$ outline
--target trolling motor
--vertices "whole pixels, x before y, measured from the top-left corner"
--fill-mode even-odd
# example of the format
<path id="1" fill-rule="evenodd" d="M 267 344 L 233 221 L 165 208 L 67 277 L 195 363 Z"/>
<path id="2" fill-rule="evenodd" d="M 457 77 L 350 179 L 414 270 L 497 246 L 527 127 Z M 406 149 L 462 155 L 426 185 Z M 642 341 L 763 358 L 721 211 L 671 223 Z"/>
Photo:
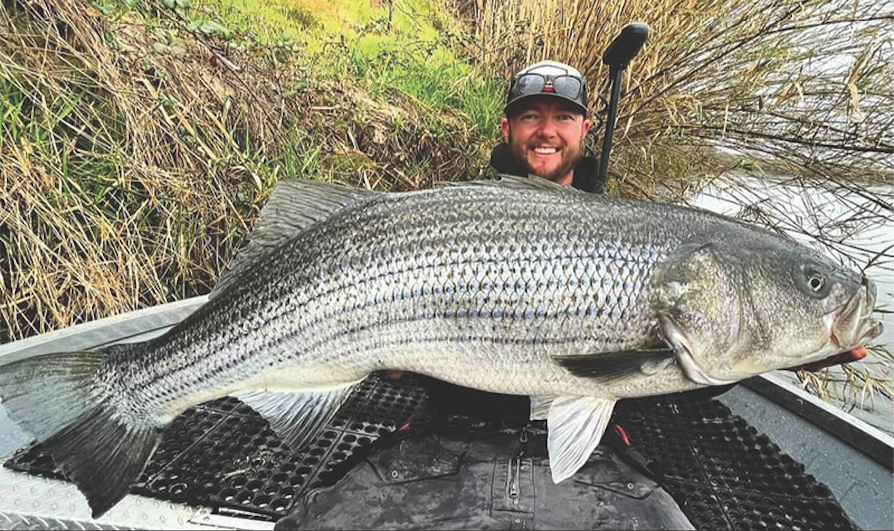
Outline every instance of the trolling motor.
<path id="1" fill-rule="evenodd" d="M 648 37 L 649 31 L 648 25 L 644 23 L 632 23 L 625 26 L 609 45 L 603 55 L 603 63 L 609 66 L 609 75 L 611 91 L 610 99 L 607 103 L 601 93 L 599 99 L 608 106 L 608 114 L 606 119 L 602 150 L 599 159 L 599 165 L 595 178 L 591 178 L 583 184 L 582 189 L 588 192 L 596 191 L 597 183 L 607 183 L 607 171 L 613 136 L 613 131 L 617 117 L 621 80 L 624 72 L 633 58 L 639 53 Z"/>

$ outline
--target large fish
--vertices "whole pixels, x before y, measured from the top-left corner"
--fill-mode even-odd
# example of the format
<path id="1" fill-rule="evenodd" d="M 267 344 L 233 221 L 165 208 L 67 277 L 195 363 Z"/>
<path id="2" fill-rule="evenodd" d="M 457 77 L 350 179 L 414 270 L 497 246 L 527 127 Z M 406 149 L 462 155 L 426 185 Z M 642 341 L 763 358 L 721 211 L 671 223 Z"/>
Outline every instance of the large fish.
<path id="1" fill-rule="evenodd" d="M 555 482 L 575 474 L 598 444 L 617 399 L 667 393 L 732 382 L 772 370 L 815 362 L 849 349 L 881 333 L 881 325 L 869 318 L 876 298 L 874 285 L 860 274 L 846 270 L 811 249 L 747 224 L 696 209 L 599 197 L 537 179 L 507 178 L 500 182 L 472 183 L 416 192 L 384 194 L 307 181 L 280 182 L 261 215 L 250 242 L 212 292 L 210 301 L 166 334 L 151 341 L 93 351 L 43 355 L 0 366 L 0 395 L 11 416 L 44 443 L 63 472 L 82 490 L 97 517 L 123 497 L 157 447 L 162 429 L 188 407 L 226 395 L 237 395 L 262 414 L 293 448 L 300 448 L 329 421 L 354 387 L 374 370 L 402 369 L 491 392 L 531 395 L 533 418 L 547 418 L 550 465 Z"/>

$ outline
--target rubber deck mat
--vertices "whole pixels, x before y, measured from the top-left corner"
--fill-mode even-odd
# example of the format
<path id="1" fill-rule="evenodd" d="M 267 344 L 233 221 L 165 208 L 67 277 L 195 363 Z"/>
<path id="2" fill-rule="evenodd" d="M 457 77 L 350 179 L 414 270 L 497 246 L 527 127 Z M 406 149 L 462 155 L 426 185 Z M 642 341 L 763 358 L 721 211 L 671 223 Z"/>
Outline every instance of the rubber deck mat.
<path id="1" fill-rule="evenodd" d="M 332 421 L 309 446 L 297 450 L 289 448 L 270 429 L 266 421 L 237 399 L 228 397 L 190 409 L 182 415 L 165 431 L 164 439 L 131 492 L 177 502 L 235 509 L 272 522 L 290 513 L 303 494 L 319 486 L 336 482 L 345 472 L 346 460 L 364 454 L 376 440 L 394 431 L 406 421 L 429 406 L 443 408 L 456 394 L 460 403 L 463 393 L 479 412 L 489 409 L 486 394 L 437 383 L 406 373 L 397 381 L 375 373 L 360 385 Z M 855 529 L 829 489 L 804 472 L 804 467 L 783 453 L 778 447 L 718 401 L 685 394 L 620 401 L 611 422 L 622 426 L 634 448 L 659 465 L 663 475 L 662 484 L 697 529 Z M 50 456 L 37 443 L 18 452 L 4 464 L 7 468 L 62 479 Z M 478 420 L 464 416 L 448 416 L 444 426 L 454 429 L 498 422 L 504 427 L 517 425 L 521 402 L 492 394 L 495 406 L 509 412 L 503 420 Z"/>
<path id="2" fill-rule="evenodd" d="M 663 474 L 662 485 L 674 498 L 697 529 L 783 529 L 787 530 L 832 529 L 850 530 L 856 528 L 827 487 L 805 472 L 804 466 L 783 453 L 766 435 L 760 434 L 742 418 L 735 415 L 720 401 L 684 394 L 619 401 L 611 421 L 623 427 L 632 445 L 660 465 Z"/>

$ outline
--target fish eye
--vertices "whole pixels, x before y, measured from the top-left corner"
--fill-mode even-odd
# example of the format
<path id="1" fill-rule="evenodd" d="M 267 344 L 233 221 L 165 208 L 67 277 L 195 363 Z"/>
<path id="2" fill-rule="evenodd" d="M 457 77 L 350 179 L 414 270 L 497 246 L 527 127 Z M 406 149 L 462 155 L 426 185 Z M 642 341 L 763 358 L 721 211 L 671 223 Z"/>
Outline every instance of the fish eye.
<path id="1" fill-rule="evenodd" d="M 801 290 L 813 298 L 823 298 L 827 296 L 831 288 L 830 278 L 828 274 L 820 268 L 815 266 L 801 266 L 801 271 L 796 282 Z"/>
<path id="2" fill-rule="evenodd" d="M 826 283 L 826 278 L 818 273 L 814 273 L 809 276 L 807 283 L 809 289 L 816 293 L 821 292 Z"/>

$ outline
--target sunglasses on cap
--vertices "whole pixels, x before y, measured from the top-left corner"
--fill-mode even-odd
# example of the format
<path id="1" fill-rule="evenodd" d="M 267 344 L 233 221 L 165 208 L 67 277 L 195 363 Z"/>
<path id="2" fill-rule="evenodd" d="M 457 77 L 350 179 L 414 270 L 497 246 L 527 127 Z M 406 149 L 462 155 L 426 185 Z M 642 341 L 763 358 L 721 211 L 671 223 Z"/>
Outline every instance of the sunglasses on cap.
<path id="1" fill-rule="evenodd" d="M 572 102 L 586 112 L 587 108 L 587 93 L 586 86 L 580 77 L 566 74 L 551 75 L 534 72 L 518 74 L 513 80 L 509 91 L 506 108 L 513 106 L 516 101 L 527 96 L 540 95 L 554 95 Z"/>
<path id="2" fill-rule="evenodd" d="M 554 76 L 537 73 L 526 73 L 518 76 L 512 90 L 519 96 L 540 93 L 555 93 L 570 99 L 577 100 L 580 96 L 583 85 L 581 79 L 575 76 L 569 75 L 562 75 Z"/>

